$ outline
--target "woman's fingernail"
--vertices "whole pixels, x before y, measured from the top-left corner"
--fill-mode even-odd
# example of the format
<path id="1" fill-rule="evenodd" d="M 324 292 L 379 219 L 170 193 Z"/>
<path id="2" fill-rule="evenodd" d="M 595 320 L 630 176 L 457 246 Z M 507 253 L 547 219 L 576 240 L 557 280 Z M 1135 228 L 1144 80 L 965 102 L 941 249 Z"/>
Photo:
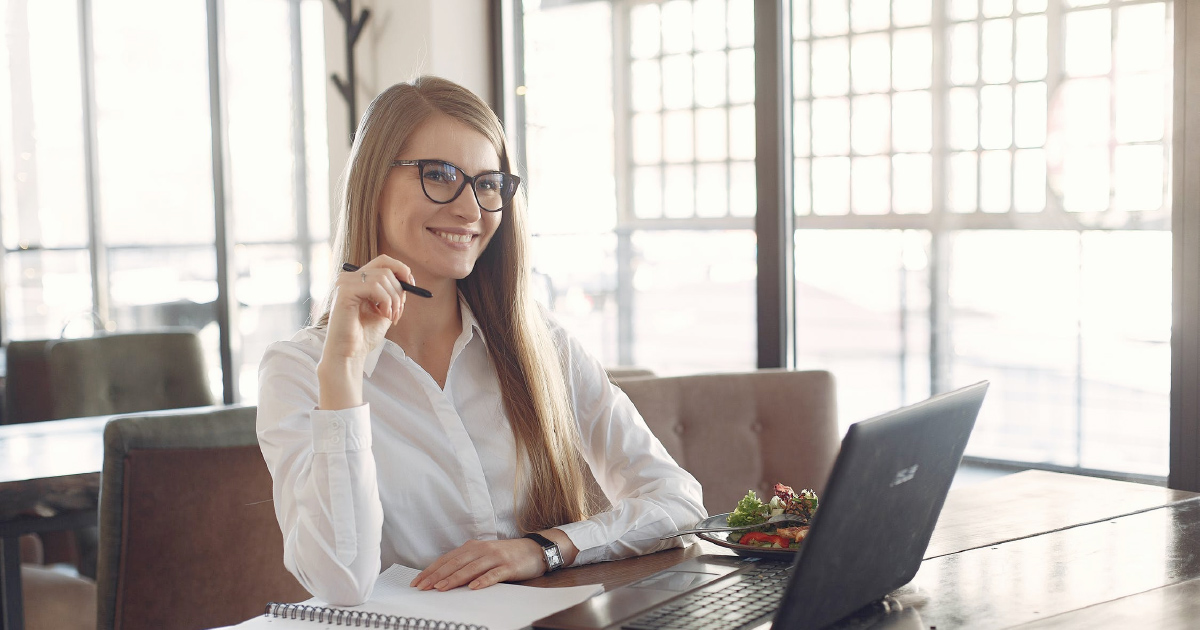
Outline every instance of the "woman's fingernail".
<path id="1" fill-rule="evenodd" d="M 439 590 L 442 590 L 447 584 L 447 580 L 443 580 L 439 582 L 434 586 Z"/>

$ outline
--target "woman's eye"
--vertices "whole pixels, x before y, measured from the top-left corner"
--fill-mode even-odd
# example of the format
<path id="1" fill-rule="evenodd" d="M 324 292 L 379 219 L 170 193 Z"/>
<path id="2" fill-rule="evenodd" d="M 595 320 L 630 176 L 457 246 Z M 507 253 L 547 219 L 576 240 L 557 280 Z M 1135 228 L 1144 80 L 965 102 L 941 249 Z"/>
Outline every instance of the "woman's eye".
<path id="1" fill-rule="evenodd" d="M 498 181 L 490 179 L 483 179 L 478 184 L 478 189 L 482 191 L 491 192 L 499 191 L 502 187 L 501 183 Z"/>
<path id="2" fill-rule="evenodd" d="M 426 169 L 424 177 L 428 180 L 441 183 L 448 182 L 452 182 L 457 180 L 455 172 L 451 169 L 444 167 L 437 167 L 431 166 Z"/>

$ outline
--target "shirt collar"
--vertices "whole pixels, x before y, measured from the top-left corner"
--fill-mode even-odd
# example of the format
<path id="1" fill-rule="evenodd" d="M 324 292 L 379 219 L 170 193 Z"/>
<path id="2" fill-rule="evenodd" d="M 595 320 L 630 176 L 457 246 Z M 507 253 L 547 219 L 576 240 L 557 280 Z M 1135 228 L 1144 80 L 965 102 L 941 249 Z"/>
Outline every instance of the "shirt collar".
<path id="1" fill-rule="evenodd" d="M 482 333 L 482 329 L 469 306 L 460 293 L 459 302 L 461 317 L 461 332 L 459 337 L 456 341 L 452 353 L 452 358 L 474 338 L 478 336 L 479 340 L 486 345 L 486 340 Z M 371 377 L 385 346 L 389 341 L 384 339 L 365 357 L 363 371 L 366 377 Z"/>

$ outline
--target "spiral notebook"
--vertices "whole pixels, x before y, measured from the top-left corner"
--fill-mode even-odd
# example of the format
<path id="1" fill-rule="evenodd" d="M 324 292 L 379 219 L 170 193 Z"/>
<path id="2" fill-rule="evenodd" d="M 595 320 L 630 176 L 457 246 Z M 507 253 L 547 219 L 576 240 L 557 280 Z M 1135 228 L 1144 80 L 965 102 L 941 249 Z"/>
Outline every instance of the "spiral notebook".
<path id="1" fill-rule="evenodd" d="M 324 625 L 381 628 L 392 630 L 428 629 L 451 630 L 517 630 L 527 627 L 535 620 L 582 602 L 603 591 L 601 584 L 559 588 L 538 588 L 501 583 L 479 590 L 459 588 L 444 592 L 418 590 L 409 585 L 419 570 L 394 564 L 379 576 L 370 599 L 358 607 L 336 607 L 315 598 L 299 603 L 271 603 L 263 615 L 232 627 L 237 629 L 304 630 Z"/>

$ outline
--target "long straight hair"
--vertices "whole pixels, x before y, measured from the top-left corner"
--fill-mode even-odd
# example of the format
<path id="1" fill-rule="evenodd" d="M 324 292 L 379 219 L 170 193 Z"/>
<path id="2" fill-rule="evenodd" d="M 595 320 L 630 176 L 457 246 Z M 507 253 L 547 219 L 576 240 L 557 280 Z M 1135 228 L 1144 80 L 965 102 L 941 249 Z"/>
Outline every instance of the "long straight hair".
<path id="1" fill-rule="evenodd" d="M 530 267 L 528 256 L 527 209 L 521 189 L 507 208 L 494 236 L 468 276 L 457 281 L 459 291 L 480 324 L 517 447 L 517 526 L 526 533 L 581 520 L 593 514 L 600 504 L 591 472 L 585 472 L 577 426 L 567 395 L 565 367 L 556 351 L 546 322 L 529 290 Z M 501 123 L 489 107 L 471 91 L 443 78 L 425 76 L 388 88 L 371 102 L 361 119 L 342 180 L 343 188 L 334 261 L 337 269 L 346 261 L 361 266 L 379 255 L 379 201 L 393 159 L 403 151 L 411 134 L 433 116 L 445 115 L 481 133 L 495 146 L 503 171 L 512 172 L 515 167 Z M 328 302 L 318 325 L 327 325 L 330 306 Z"/>

